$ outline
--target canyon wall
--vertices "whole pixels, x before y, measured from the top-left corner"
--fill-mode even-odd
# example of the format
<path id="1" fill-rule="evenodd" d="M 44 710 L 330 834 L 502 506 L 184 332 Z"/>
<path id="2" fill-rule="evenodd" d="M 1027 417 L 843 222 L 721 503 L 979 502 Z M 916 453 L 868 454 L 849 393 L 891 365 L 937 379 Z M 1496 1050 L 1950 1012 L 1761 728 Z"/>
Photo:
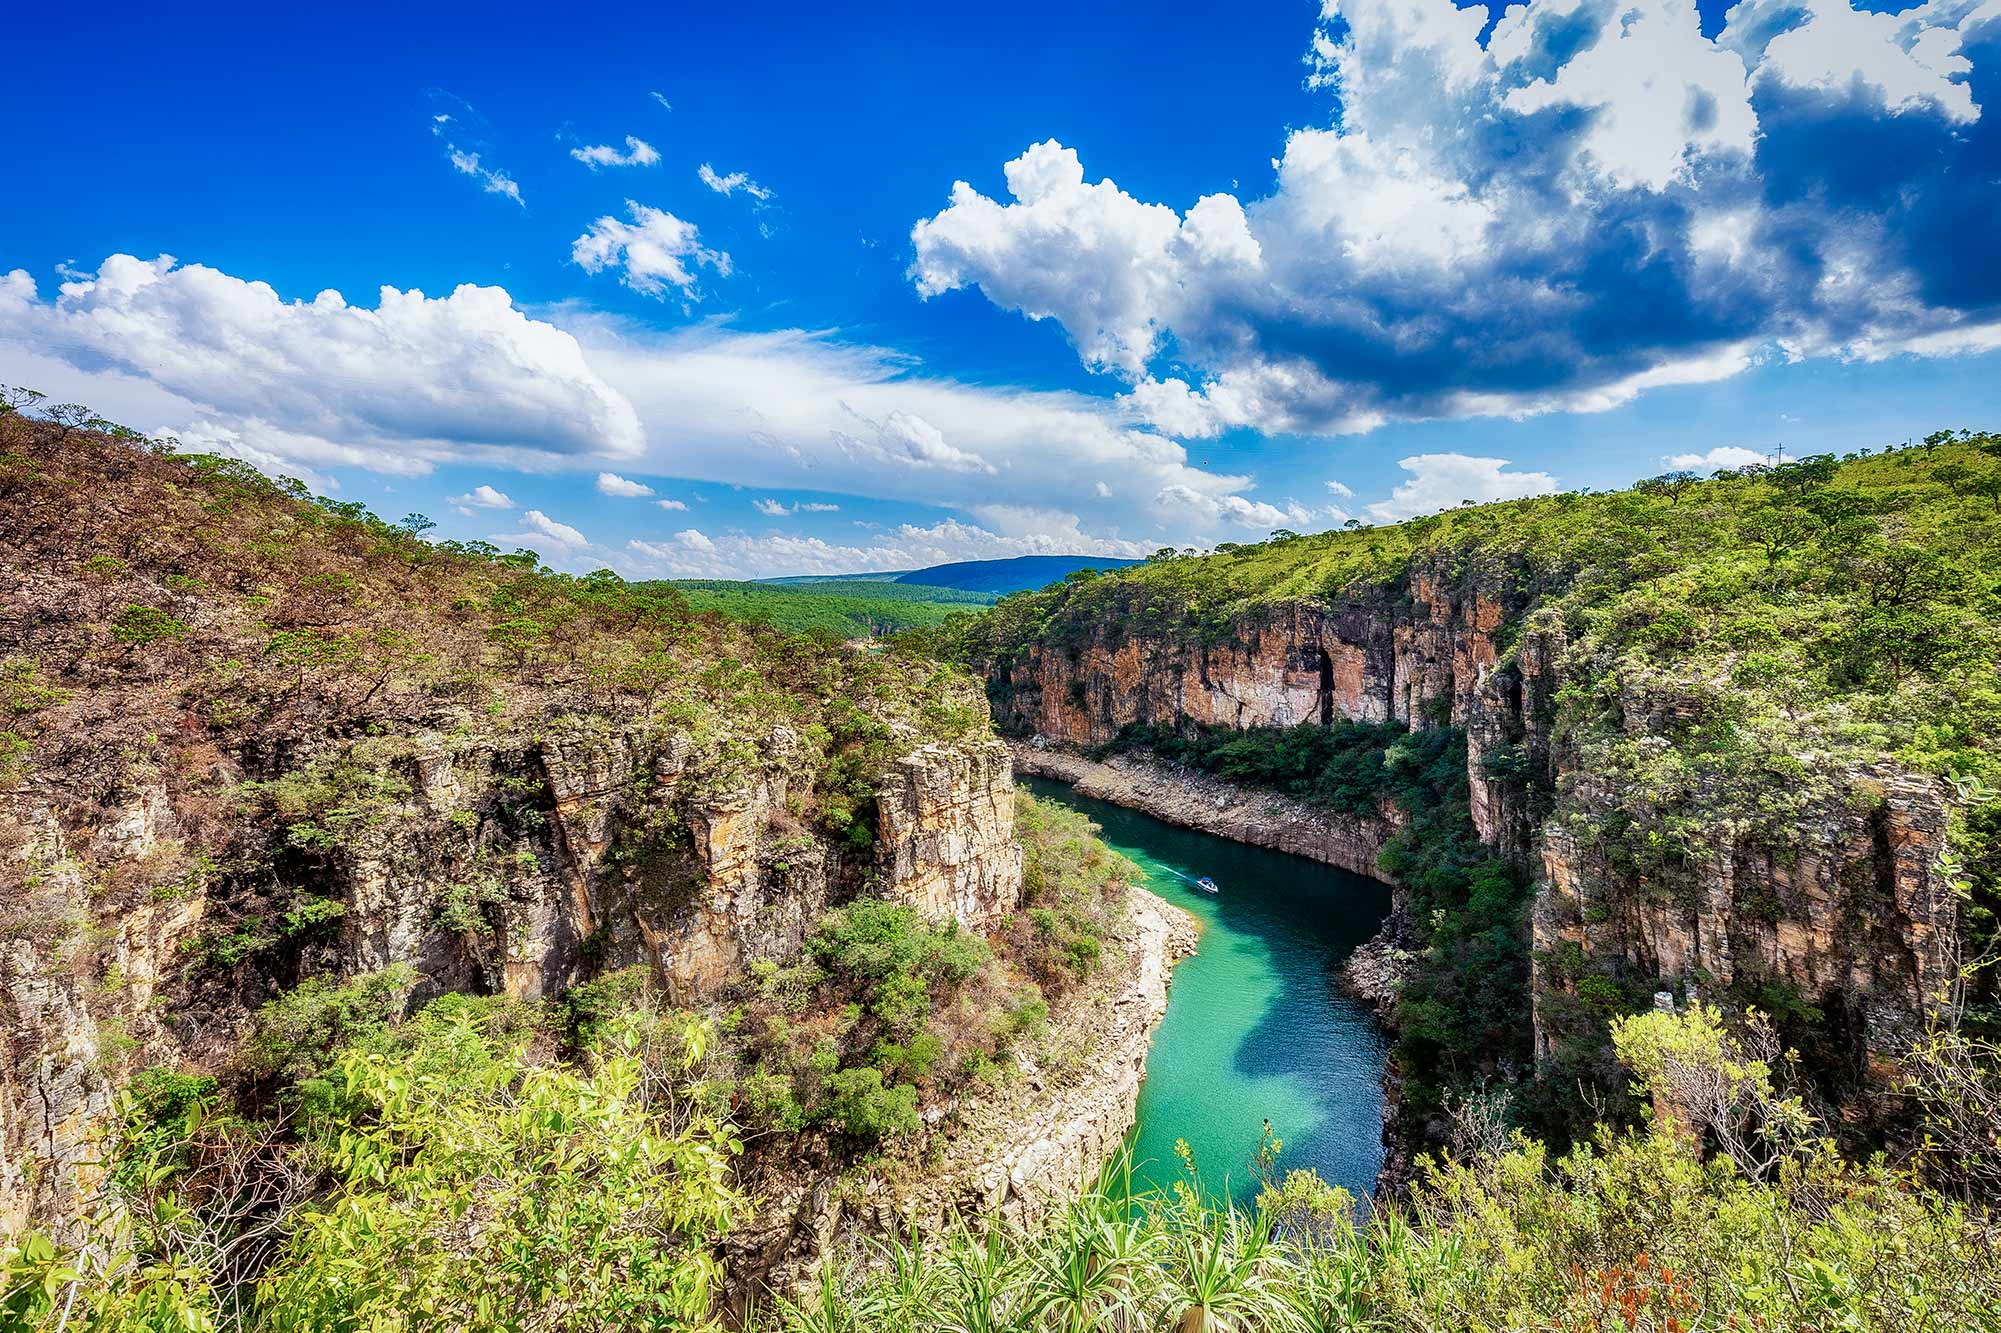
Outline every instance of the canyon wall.
<path id="1" fill-rule="evenodd" d="M 1669 866 L 1638 866 L 1601 832 L 1628 816 L 1629 794 L 1594 769 L 1591 747 L 1557 725 L 1556 695 L 1572 669 L 1561 625 L 1530 617 L 1537 591 L 1518 570 L 1435 560 L 1369 595 L 1260 609 L 1221 633 L 1149 635 L 1108 616 L 1018 648 L 988 681 L 996 720 L 1031 770 L 1086 782 L 1085 791 L 1225 835 L 1347 866 L 1394 831 L 1393 819 L 1239 809 L 1192 773 L 1170 780 L 1130 755 L 1118 758 L 1124 774 L 1057 753 L 1111 742 L 1129 724 L 1199 723 L 1238 728 L 1332 722 L 1337 719 L 1465 729 L 1470 816 L 1480 839 L 1538 877 L 1531 941 L 1536 950 L 1535 1049 L 1546 1058 L 1574 970 L 1552 965 L 1561 946 L 1574 945 L 1586 965 L 1673 992 L 1776 982 L 1822 1012 L 1848 1064 L 1867 1068 L 1912 1031 L 1949 984 L 1956 964 L 1956 903 L 1937 866 L 1949 807 L 1940 782 L 1887 765 L 1841 767 L 1806 754 L 1814 795 L 1779 837 L 1718 814 L 1696 852 Z M 1622 685 L 1615 735 L 1666 745 L 1665 732 L 1699 704 Z"/>
<path id="2" fill-rule="evenodd" d="M 1472 579 L 1440 566 L 1414 574 L 1406 585 L 1325 606 L 1281 605 L 1239 622 L 1217 643 L 1149 639 L 1118 624 L 1101 624 L 1085 639 L 1061 648 L 1033 643 L 991 683 L 996 719 L 1002 731 L 1082 748 L 1111 742 L 1127 725 L 1196 723 L 1237 728 L 1286 726 L 1344 718 L 1362 722 L 1402 722 L 1415 730 L 1445 724 L 1467 730 L 1474 819 L 1484 839 L 1524 857 L 1529 852 L 1529 808 L 1489 779 L 1483 760 L 1490 750 L 1509 743 L 1531 741 L 1525 704 L 1540 683 L 1493 671 L 1500 655 L 1495 633 L 1529 601 L 1503 571 Z"/>
<path id="3" fill-rule="evenodd" d="M 230 918 L 209 883 L 148 879 L 183 833 L 165 785 L 124 793 L 70 821 L 21 793 L 10 798 L 0 830 L 21 898 L 0 915 L 0 1233 L 76 1199 L 93 1178 L 91 1133 L 123 1072 L 154 1062 L 219 1062 L 243 1036 L 256 1006 L 306 975 L 342 977 L 407 962 L 424 974 L 415 998 L 450 990 L 545 998 L 605 969 L 648 963 L 680 1004 L 708 998 L 755 960 L 789 960 L 826 909 L 867 890 L 984 930 L 1016 907 L 1023 863 L 1013 832 L 1014 787 L 1006 746 L 994 740 L 921 747 L 894 764 L 878 798 L 873 850 L 857 854 L 802 823 L 791 812 L 810 775 L 797 736 L 776 727 L 733 774 L 694 769 L 688 737 L 578 723 L 529 736 L 483 735 L 459 722 L 375 747 L 408 793 L 379 810 L 317 869 L 312 891 L 339 919 L 298 949 L 275 948 L 237 959 L 215 952 L 218 932 L 258 928 Z M 106 909 L 109 885 L 121 886 L 117 911 Z"/>

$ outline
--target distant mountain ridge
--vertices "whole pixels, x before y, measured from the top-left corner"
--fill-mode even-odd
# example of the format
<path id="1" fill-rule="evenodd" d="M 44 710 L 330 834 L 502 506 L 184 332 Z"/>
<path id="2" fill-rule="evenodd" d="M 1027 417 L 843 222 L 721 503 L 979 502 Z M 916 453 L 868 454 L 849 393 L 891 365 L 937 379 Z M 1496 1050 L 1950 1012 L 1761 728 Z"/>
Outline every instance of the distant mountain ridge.
<path id="1" fill-rule="evenodd" d="M 1081 569 L 1109 570 L 1142 563 L 1133 559 L 1087 556 L 1031 555 L 998 560 L 956 562 L 910 572 L 899 577 L 898 582 L 938 587 L 957 588 L 1001 594 L 1037 589 L 1058 581 Z"/>
<path id="2" fill-rule="evenodd" d="M 848 574 L 822 574 L 773 577 L 751 581 L 770 585 L 789 586 L 799 586 L 824 583 L 873 582 L 887 583 L 901 581 L 914 571 L 882 571 Z"/>
<path id="3" fill-rule="evenodd" d="M 788 576 L 760 580 L 769 584 L 794 585 L 827 582 L 881 581 L 993 593 L 999 595 L 1042 588 L 1080 569 L 1112 570 L 1143 562 L 1134 559 L 1090 556 L 1032 555 L 1004 559 L 956 562 L 915 570 L 853 574 Z"/>

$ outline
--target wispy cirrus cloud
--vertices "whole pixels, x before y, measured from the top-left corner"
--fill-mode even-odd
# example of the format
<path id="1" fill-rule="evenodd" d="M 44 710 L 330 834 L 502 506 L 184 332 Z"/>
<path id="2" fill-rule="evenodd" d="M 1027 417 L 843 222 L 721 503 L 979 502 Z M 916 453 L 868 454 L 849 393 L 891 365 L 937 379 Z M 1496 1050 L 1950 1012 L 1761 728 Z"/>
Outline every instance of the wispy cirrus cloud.
<path id="1" fill-rule="evenodd" d="M 451 144 L 447 144 L 447 158 L 454 170 L 478 181 L 485 192 L 503 196 L 525 208 L 525 200 L 517 183 L 503 170 L 483 165 L 480 152 L 462 150 Z"/>
<path id="2" fill-rule="evenodd" d="M 702 183 L 714 192 L 726 196 L 741 192 L 759 202 L 769 201 L 773 196 L 773 192 L 765 188 L 742 171 L 734 171 L 725 175 L 717 173 L 709 163 L 705 162 L 699 166 L 697 174 Z"/>
<path id="3" fill-rule="evenodd" d="M 613 146 L 604 144 L 578 146 L 570 150 L 570 157 L 593 169 L 657 165 L 661 158 L 659 153 L 651 144 L 628 134 L 624 139 L 625 147 L 623 151 Z"/>

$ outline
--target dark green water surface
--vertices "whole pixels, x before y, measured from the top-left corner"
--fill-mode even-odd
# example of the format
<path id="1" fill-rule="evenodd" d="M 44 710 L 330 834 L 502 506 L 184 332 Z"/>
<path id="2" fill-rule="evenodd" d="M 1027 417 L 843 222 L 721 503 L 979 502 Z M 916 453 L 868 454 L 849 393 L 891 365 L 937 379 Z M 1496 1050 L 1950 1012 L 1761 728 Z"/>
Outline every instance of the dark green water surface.
<path id="1" fill-rule="evenodd" d="M 1378 930 L 1389 906 L 1388 890 L 1376 882 L 1304 859 L 1223 840 L 1078 794 L 1064 784 L 1033 778 L 1024 781 L 1039 796 L 1077 808 L 1102 826 L 1104 840 L 1142 868 L 1147 887 L 1200 919 L 1200 949 L 1175 969 L 1167 1012 L 1154 1036 L 1139 1101 L 1135 1145 L 1136 1171 L 1162 1188 L 1181 1174 L 1172 1146 L 1179 1137 L 1191 1145 L 1205 1185 L 1247 1204 L 1256 1194 L 1249 1166 L 1265 1119 L 1284 1142 L 1280 1169 L 1309 1167 L 1364 1200 L 1382 1162 L 1384 1037 L 1368 1010 L 1338 987 L 1337 965 Z M 1199 893 L 1188 880 L 1206 875 L 1222 886 L 1220 897 Z"/>

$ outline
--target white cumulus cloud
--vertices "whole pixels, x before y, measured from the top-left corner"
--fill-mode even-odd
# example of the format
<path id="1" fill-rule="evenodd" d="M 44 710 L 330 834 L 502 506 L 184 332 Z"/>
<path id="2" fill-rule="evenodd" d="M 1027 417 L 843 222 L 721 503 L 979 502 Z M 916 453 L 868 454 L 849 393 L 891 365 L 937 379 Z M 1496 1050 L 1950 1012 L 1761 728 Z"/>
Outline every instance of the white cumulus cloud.
<path id="1" fill-rule="evenodd" d="M 627 200 L 629 222 L 602 215 L 572 245 L 571 260 L 591 274 L 618 269 L 623 285 L 644 295 L 663 299 L 671 287 L 685 299 L 698 299 L 695 269 L 704 265 L 727 277 L 731 270 L 729 254 L 701 246 L 696 227 L 670 213 Z"/>
<path id="2" fill-rule="evenodd" d="M 2001 273 L 1972 240 L 2001 209 L 2001 142 L 1978 95 L 2001 70 L 2001 8 L 1992 0 L 1934 0 L 1891 14 L 1844 0 L 1742 0 L 1716 36 L 1705 36 L 1692 0 L 1533 0 L 1509 6 L 1482 41 L 1492 11 L 1447 0 L 1324 0 L 1309 82 L 1332 93 L 1330 122 L 1285 133 L 1268 190 L 1163 203 L 1088 174 L 1077 151 L 1053 139 L 1033 144 L 1001 169 L 1005 190 L 991 195 L 961 178 L 941 211 L 913 225 L 910 278 L 922 298 L 975 289 L 997 306 L 1061 326 L 1084 365 L 1123 380 L 1131 419 L 1187 439 L 1238 429 L 1335 434 L 1365 432 L 1389 421 L 1607 410 L 1659 386 L 1711 381 L 1741 372 L 1770 347 L 1792 356 L 1952 355 L 2001 347 Z"/>
<path id="3" fill-rule="evenodd" d="M 1669 456 L 1661 460 L 1671 468 L 1681 470 L 1715 471 L 1721 469 L 1733 469 L 1767 463 L 1771 460 L 1758 451 L 1738 446 L 1717 446 L 1703 453 L 1687 453 Z"/>
<path id="4" fill-rule="evenodd" d="M 1153 550 L 1170 533 L 1178 542 L 1243 536 L 1242 518 L 1271 501 L 1242 498 L 1252 479 L 1195 465 L 1174 438 L 1136 424 L 1106 398 L 952 381 L 898 352 L 799 329 L 747 334 L 715 322 L 664 333 L 569 306 L 531 319 L 499 288 L 463 287 L 443 298 L 385 288 L 371 309 L 329 292 L 305 301 L 200 265 L 116 256 L 45 298 L 25 271 L 0 274 L 0 381 L 34 384 L 151 433 L 181 431 L 191 446 L 235 454 L 271 471 L 318 479 L 337 466 L 400 475 L 477 460 L 527 471 L 674 477 L 740 486 L 765 495 L 838 493 L 959 513 L 1051 513 L 1054 497 L 1089 498 L 1089 530 L 1071 516 L 1036 531 L 982 527 L 1014 546 L 961 548 L 1045 553 Z M 555 547 L 544 533 L 538 547 L 610 564 L 622 548 Z M 1170 486 L 1198 501 L 1163 505 L 1157 497 Z"/>
<path id="5" fill-rule="evenodd" d="M 603 495 L 624 498 L 638 498 L 651 496 L 653 492 L 649 486 L 626 478 L 610 472 L 599 472 L 596 478 L 596 489 Z"/>
<path id="6" fill-rule="evenodd" d="M 524 531 L 494 535 L 493 541 L 501 543 L 512 543 L 534 547 L 539 543 L 552 543 L 565 550 L 582 550 L 592 545 L 589 539 L 576 528 L 553 519 L 538 509 L 530 509 L 521 517 L 526 526 Z"/>
<path id="7" fill-rule="evenodd" d="M 481 484 L 465 494 L 449 497 L 449 502 L 457 506 L 500 510 L 514 509 L 515 503 L 508 495 L 489 484 Z"/>
<path id="8" fill-rule="evenodd" d="M 1413 475 L 1394 489 L 1389 499 L 1368 505 L 1368 513 L 1378 522 L 1395 522 L 1459 505 L 1468 500 L 1480 503 L 1554 493 L 1558 488 L 1555 478 L 1542 472 L 1511 472 L 1508 460 L 1435 452 L 1398 459 L 1398 466 Z"/>
<path id="9" fill-rule="evenodd" d="M 444 298 L 383 286 L 373 308 L 350 304 L 338 291 L 325 290 L 309 301 L 283 299 L 270 286 L 164 256 L 148 261 L 121 254 L 106 259 L 96 272 L 65 281 L 48 301 L 20 269 L 0 278 L 0 357 L 58 359 L 130 396 L 130 381 L 144 381 L 156 390 L 145 427 L 178 430 L 201 416 L 278 457 L 409 472 L 475 454 L 511 461 L 529 457 L 638 454 L 642 428 L 630 402 L 590 368 L 574 335 L 520 313 L 503 289 L 463 285 Z"/>

